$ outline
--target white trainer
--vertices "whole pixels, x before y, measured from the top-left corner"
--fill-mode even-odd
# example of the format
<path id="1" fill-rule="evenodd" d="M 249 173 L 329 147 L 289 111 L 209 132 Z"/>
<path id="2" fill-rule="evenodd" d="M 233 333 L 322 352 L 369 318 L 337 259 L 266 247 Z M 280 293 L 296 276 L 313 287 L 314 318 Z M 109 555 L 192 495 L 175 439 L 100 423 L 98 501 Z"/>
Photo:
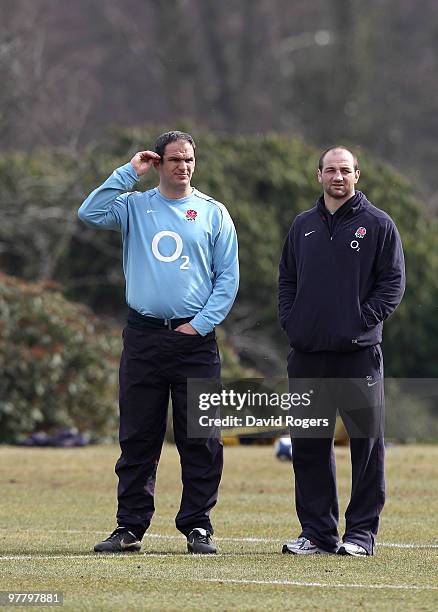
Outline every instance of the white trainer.
<path id="1" fill-rule="evenodd" d="M 314 543 L 310 540 L 304 537 L 300 537 L 292 541 L 286 542 L 283 544 L 282 551 L 283 554 L 307 555 L 316 554 L 331 554 L 331 553 L 320 548 Z"/>

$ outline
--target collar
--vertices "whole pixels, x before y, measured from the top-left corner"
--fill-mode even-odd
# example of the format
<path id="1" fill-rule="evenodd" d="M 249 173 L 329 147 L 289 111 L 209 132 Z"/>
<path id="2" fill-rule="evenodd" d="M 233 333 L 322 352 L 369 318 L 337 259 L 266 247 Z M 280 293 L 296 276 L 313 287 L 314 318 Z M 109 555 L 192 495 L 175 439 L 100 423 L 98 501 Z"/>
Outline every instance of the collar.
<path id="1" fill-rule="evenodd" d="M 320 214 L 322 214 L 325 219 L 332 218 L 334 220 L 338 220 L 345 217 L 349 214 L 355 214 L 359 210 L 363 203 L 365 199 L 364 194 L 360 191 L 356 191 L 354 195 L 349 199 L 332 215 L 330 213 L 325 206 L 324 197 L 324 193 L 320 196 L 317 202 L 317 208 Z"/>

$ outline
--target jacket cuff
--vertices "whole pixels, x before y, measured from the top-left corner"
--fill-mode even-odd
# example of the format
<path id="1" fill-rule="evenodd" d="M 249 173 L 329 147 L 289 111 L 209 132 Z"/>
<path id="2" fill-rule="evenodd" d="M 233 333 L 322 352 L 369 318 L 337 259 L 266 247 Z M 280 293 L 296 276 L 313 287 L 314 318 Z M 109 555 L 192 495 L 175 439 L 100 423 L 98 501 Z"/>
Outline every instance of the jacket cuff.
<path id="1" fill-rule="evenodd" d="M 369 323 L 366 317 L 366 311 L 363 307 L 361 310 L 361 320 L 364 331 L 365 330 L 371 329 L 375 327 L 379 322 L 375 321 L 375 317 L 373 317 L 373 322 Z"/>
<path id="2" fill-rule="evenodd" d="M 130 187 L 132 187 L 132 185 L 140 180 L 140 178 L 131 163 L 130 161 L 117 169 L 119 171 L 128 179 L 129 179 L 131 183 Z"/>
<path id="3" fill-rule="evenodd" d="M 210 324 L 207 320 L 202 314 L 198 313 L 190 322 L 190 324 L 202 337 L 214 330 L 214 326 Z"/>

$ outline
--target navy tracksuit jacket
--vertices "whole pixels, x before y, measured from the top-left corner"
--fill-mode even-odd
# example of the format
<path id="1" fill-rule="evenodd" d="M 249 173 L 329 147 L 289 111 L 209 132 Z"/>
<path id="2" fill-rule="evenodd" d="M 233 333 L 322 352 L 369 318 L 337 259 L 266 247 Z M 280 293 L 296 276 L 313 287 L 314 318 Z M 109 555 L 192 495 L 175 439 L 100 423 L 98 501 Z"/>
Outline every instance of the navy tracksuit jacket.
<path id="1" fill-rule="evenodd" d="M 287 334 L 292 349 L 288 359 L 288 378 L 364 378 L 369 374 L 383 376 L 380 346 L 383 323 L 401 301 L 405 286 L 404 257 L 399 233 L 391 218 L 368 201 L 363 193 L 358 191 L 332 215 L 326 210 L 322 195 L 313 208 L 298 215 L 295 219 L 285 242 L 280 263 L 279 286 L 279 312 L 280 324 Z M 317 543 L 322 549 L 336 551 L 338 539 L 337 525 L 339 516 L 332 440 L 325 438 L 294 438 L 293 447 L 296 506 L 302 529 L 302 535 Z M 343 539 L 363 546 L 372 555 L 380 515 L 384 502 L 384 454 L 383 435 L 373 438 L 351 438 L 352 480 L 351 500 L 346 512 L 346 531 Z"/>
<path id="2" fill-rule="evenodd" d="M 332 216 L 325 208 L 323 197 L 319 199 L 315 207 L 298 215 L 295 220 L 285 242 L 280 265 L 279 296 L 279 316 L 281 325 L 286 331 L 292 347 L 301 352 L 335 351 L 339 352 L 352 351 L 381 343 L 383 322 L 395 309 L 402 299 L 405 285 L 404 259 L 401 242 L 396 226 L 388 215 L 371 204 L 361 192 L 357 192 Z"/>

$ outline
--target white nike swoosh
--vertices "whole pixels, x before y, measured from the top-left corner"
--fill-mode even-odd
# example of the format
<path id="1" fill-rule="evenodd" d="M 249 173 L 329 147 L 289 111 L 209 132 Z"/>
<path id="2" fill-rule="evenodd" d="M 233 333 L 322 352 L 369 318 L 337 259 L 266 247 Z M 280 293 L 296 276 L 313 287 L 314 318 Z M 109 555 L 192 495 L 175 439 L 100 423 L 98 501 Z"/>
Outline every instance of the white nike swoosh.
<path id="1" fill-rule="evenodd" d="M 372 383 L 368 382 L 367 385 L 368 386 L 370 387 L 373 386 L 379 382 L 380 381 L 376 381 Z"/>
<path id="2" fill-rule="evenodd" d="M 308 232 L 303 235 L 306 237 L 311 234 L 317 231 L 315 230 Z"/>
<path id="3" fill-rule="evenodd" d="M 127 543 L 126 544 L 124 540 L 121 540 L 120 543 L 121 548 L 123 549 L 127 549 L 132 547 L 136 542 Z"/>
<path id="4" fill-rule="evenodd" d="M 149 209 L 145 212 L 148 213 L 153 213 L 158 211 L 155 210 L 149 210 Z"/>

